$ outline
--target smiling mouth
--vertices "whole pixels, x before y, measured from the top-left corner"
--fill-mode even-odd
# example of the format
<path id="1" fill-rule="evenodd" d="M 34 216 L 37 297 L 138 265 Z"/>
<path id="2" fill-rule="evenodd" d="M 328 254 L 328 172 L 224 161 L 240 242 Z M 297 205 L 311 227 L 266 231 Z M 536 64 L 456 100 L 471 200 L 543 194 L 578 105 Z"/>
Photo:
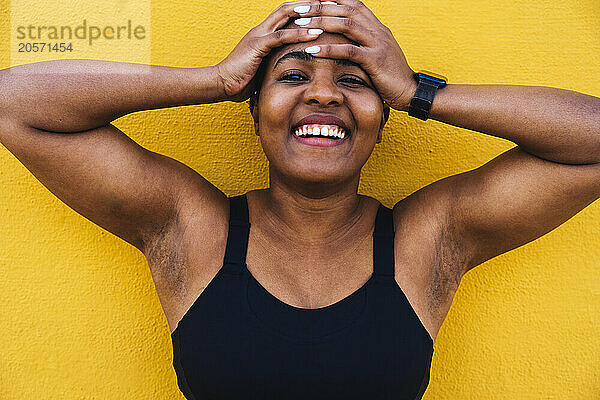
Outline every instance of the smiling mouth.
<path id="1" fill-rule="evenodd" d="M 307 124 L 300 127 L 294 128 L 290 131 L 295 140 L 302 144 L 317 147 L 335 147 L 348 142 L 351 135 L 347 134 L 346 130 L 336 125 Z"/>
<path id="2" fill-rule="evenodd" d="M 352 136 L 350 131 L 337 125 L 311 124 L 304 124 L 304 125 L 291 128 L 290 133 L 297 138 L 319 138 L 336 141 L 343 141 Z"/>

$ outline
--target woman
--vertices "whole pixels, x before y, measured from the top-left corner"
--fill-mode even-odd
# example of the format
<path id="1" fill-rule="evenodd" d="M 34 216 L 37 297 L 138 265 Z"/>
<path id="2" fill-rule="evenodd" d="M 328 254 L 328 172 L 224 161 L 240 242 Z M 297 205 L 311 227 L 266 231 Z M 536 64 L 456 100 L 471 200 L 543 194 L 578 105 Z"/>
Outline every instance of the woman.
<path id="1" fill-rule="evenodd" d="M 2 71 L 0 90 L 0 141 L 53 193 L 79 213 L 138 248 L 146 257 L 172 334 L 179 387 L 188 399 L 220 398 L 327 398 L 420 399 L 427 386 L 434 341 L 464 273 L 485 261 L 531 241 L 557 227 L 600 196 L 600 101 L 595 97 L 552 88 L 480 85 L 448 85 L 438 90 L 428 116 L 439 121 L 511 140 L 518 145 L 477 169 L 442 179 L 419 190 L 389 208 L 370 197 L 357 194 L 360 172 L 381 136 L 390 110 L 407 111 L 418 85 L 392 33 L 360 1 L 340 0 L 336 4 L 304 1 L 283 4 L 240 41 L 231 54 L 216 66 L 189 69 L 150 66 L 112 62 L 73 60 L 29 64 Z M 256 89 L 250 103 L 255 129 L 269 162 L 269 187 L 230 198 L 194 171 L 176 161 L 141 148 L 109 122 L 133 111 L 191 104 L 247 100 Z M 307 138 L 326 127 L 340 138 Z"/>

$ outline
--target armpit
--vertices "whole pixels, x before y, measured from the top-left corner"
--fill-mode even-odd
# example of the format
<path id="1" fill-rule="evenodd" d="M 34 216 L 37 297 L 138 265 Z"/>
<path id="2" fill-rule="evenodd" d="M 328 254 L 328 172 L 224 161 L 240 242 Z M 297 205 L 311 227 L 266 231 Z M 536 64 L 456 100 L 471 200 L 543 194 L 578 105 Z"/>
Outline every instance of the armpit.
<path id="1" fill-rule="evenodd" d="M 454 225 L 447 222 L 435 243 L 434 258 L 431 269 L 430 283 L 427 289 L 430 309 L 431 314 L 436 316 L 443 321 L 448 313 L 451 304 L 464 274 L 465 268 L 468 258 L 468 250 L 466 247 L 465 242 L 461 240 L 460 235 Z"/>

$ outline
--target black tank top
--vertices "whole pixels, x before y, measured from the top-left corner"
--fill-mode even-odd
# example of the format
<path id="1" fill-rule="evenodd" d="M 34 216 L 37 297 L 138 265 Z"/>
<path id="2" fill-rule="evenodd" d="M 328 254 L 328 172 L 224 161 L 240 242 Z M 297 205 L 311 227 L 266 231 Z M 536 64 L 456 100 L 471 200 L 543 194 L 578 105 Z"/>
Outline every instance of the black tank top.
<path id="1" fill-rule="evenodd" d="M 376 400 L 381 399 L 412 400 L 421 398 L 428 384 L 433 348 L 432 340 L 394 278 L 394 233 L 391 208 L 379 205 L 373 235 L 373 253 L 374 271 L 369 280 L 358 290 L 336 303 L 318 309 L 302 309 L 284 303 L 269 293 L 250 273 L 245 264 L 250 224 L 247 199 L 244 194 L 230 198 L 229 230 L 223 266 L 184 316 L 171 336 L 173 345 L 173 362 L 179 387 L 188 400 L 221 399 L 293 400 L 346 399 Z"/>

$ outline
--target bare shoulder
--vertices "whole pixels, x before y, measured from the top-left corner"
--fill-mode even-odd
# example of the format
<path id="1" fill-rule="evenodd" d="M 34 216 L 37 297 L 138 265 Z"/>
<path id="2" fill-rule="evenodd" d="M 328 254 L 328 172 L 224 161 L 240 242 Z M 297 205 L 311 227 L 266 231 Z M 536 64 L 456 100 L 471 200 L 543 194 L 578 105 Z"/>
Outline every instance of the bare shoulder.
<path id="1" fill-rule="evenodd" d="M 435 337 L 448 312 L 463 275 L 464 267 L 469 249 L 465 248 L 451 216 L 453 177 L 451 176 L 439 180 L 423 187 L 396 203 L 393 208 L 395 239 L 396 279 L 432 337 Z"/>
<path id="2" fill-rule="evenodd" d="M 190 173 L 187 179 L 187 183 L 178 196 L 176 211 L 173 218 L 153 237 L 145 253 L 160 302 L 172 332 L 181 318 L 194 302 L 198 295 L 218 270 L 224 255 L 228 229 L 229 205 L 227 196 L 204 178 L 195 173 Z"/>

